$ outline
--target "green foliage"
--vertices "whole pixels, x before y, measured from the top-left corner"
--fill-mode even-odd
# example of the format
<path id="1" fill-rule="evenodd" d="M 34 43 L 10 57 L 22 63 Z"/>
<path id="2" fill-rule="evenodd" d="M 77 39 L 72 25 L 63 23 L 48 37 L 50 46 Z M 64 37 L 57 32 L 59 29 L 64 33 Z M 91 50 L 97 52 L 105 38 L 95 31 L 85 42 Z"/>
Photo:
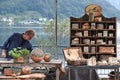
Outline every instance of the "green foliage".
<path id="1" fill-rule="evenodd" d="M 13 57 L 14 58 L 18 58 L 24 56 L 26 56 L 30 54 L 30 51 L 26 49 L 22 49 L 21 47 L 16 47 L 18 48 L 12 48 L 14 49 L 9 51 L 9 55 Z"/>
<path id="2" fill-rule="evenodd" d="M 38 46 L 42 46 L 40 47 L 44 52 L 48 52 L 47 51 L 51 53 L 54 53 L 55 47 L 53 46 L 56 46 L 56 42 L 55 37 L 56 33 L 55 35 L 55 23 L 54 22 L 56 21 L 52 20 L 51 21 L 47 21 L 46 25 L 43 25 L 43 26 L 45 33 L 49 35 L 49 36 L 46 37 L 38 36 L 37 37 L 36 41 L 35 41 Z M 70 34 L 69 29 L 69 25 L 70 27 L 69 20 L 70 19 L 62 19 L 62 21 L 61 19 L 57 25 L 57 39 L 58 39 L 57 43 L 61 45 L 65 44 L 67 40 L 66 39 L 65 37 L 69 37 L 69 32 Z M 50 47 L 49 48 L 48 50 L 46 46 L 52 46 Z"/>

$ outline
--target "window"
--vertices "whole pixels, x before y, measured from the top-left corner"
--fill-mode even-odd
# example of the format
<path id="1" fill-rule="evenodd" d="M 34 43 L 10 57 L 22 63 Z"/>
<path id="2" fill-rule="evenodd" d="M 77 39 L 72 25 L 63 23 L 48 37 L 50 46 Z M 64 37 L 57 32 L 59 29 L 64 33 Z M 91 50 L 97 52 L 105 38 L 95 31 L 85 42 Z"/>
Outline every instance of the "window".
<path id="1" fill-rule="evenodd" d="M 56 58 L 56 45 L 55 40 L 56 36 L 55 31 L 55 14 L 55 0 L 36 0 L 38 1 L 30 0 L 1 0 L 0 3 L 0 46 L 2 46 L 4 42 L 12 33 L 16 32 L 20 32 L 20 33 L 24 32 L 25 29 L 32 28 L 36 30 L 37 34 L 37 36 L 32 40 L 31 41 L 33 45 L 33 47 L 40 47 L 43 51 L 52 53 L 54 58 Z M 119 31 L 119 26 L 118 28 L 120 21 L 119 23 L 120 18 L 119 15 L 120 11 L 117 4 L 119 0 L 116 0 L 115 3 L 111 4 L 112 2 L 112 0 L 107 0 L 107 2 L 102 0 L 70 0 L 57 0 L 57 45 L 59 58 L 64 60 L 63 54 L 62 52 L 62 48 L 67 47 L 68 47 L 70 42 L 69 39 L 70 32 L 69 28 L 70 28 L 69 24 L 70 24 L 69 20 L 70 16 L 78 17 L 83 16 L 83 15 L 85 12 L 84 10 L 87 4 L 92 4 L 94 3 L 102 6 L 103 10 L 103 15 L 104 13 L 106 17 L 113 17 L 113 16 L 117 17 L 118 20 L 117 29 Z M 118 34 L 118 44 L 120 43 L 119 36 L 119 32 Z M 106 3 L 106 5 L 103 4 Z M 1 54 L 1 50 L 0 52 Z M 101 2 L 102 1 L 102 4 Z M 109 12 L 111 13 L 108 13 Z"/>

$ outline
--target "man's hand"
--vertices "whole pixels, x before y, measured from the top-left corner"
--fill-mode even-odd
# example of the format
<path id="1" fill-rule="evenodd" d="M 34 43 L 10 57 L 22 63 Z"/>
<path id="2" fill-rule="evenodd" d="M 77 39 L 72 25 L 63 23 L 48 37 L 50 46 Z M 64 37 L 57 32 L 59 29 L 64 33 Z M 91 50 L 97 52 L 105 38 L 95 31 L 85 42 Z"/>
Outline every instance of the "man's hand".
<path id="1" fill-rule="evenodd" d="M 6 58 L 6 50 L 2 50 L 2 57 Z"/>

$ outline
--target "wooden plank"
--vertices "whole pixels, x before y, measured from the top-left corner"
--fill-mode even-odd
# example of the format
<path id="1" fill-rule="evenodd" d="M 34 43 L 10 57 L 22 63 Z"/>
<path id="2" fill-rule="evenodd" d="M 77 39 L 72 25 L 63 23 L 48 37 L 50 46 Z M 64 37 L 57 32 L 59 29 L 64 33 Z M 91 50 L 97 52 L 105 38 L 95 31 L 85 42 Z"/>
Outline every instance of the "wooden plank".
<path id="1" fill-rule="evenodd" d="M 3 76 L 5 75 L 0 76 L 0 79 L 11 79 L 11 80 L 15 79 L 19 80 L 24 79 L 34 79 L 38 78 L 43 79 L 46 77 L 45 74 L 39 73 L 36 73 L 32 74 L 25 75 L 15 76 Z"/>

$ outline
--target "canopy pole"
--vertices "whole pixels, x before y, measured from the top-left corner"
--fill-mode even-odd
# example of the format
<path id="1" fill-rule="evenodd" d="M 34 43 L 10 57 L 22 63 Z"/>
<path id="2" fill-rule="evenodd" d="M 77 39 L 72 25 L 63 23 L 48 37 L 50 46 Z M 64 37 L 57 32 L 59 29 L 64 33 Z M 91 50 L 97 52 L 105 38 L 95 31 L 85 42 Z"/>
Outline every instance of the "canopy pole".
<path id="1" fill-rule="evenodd" d="M 54 2 L 55 8 L 55 41 L 56 53 L 56 59 L 58 59 L 58 51 L 57 38 L 57 0 L 53 0 L 56 2 Z"/>

